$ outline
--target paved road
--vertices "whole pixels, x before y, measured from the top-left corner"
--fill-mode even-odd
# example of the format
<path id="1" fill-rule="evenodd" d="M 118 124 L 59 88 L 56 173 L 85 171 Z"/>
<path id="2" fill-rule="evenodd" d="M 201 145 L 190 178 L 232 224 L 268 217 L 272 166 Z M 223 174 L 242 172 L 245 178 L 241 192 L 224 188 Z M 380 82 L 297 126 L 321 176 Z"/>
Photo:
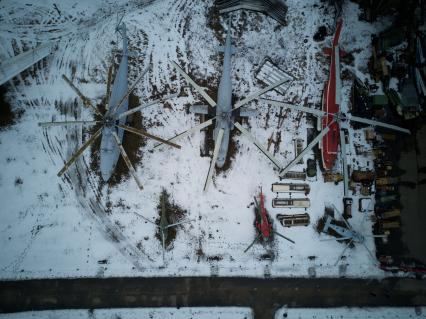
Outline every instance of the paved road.
<path id="1" fill-rule="evenodd" d="M 275 279 L 230 278 L 188 277 L 184 278 L 120 278 L 98 279 L 62 279 L 48 280 L 6 281 L 0 282 L 0 312 L 15 312 L 29 310 L 68 309 L 84 309 L 130 307 L 149 307 L 218 306 L 242 306 L 254 308 L 255 318 L 273 318 L 275 310 L 284 305 L 296 307 L 381 306 L 407 306 L 426 305 L 426 280 L 404 279 L 393 278 L 380 281 L 355 279 L 325 279 L 283 278 Z"/>

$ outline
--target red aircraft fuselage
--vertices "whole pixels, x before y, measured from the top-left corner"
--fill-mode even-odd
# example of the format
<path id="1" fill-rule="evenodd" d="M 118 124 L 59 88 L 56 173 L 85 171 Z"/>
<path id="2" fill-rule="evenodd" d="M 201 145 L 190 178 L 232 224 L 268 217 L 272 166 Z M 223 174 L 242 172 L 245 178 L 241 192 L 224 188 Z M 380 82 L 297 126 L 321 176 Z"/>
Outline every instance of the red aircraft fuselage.
<path id="1" fill-rule="evenodd" d="M 272 226 L 269 221 L 266 209 L 264 205 L 264 196 L 262 191 L 261 190 L 260 197 L 259 209 L 260 211 L 258 213 L 260 218 L 260 222 L 258 221 L 256 222 L 256 226 L 261 233 L 264 240 L 268 240 L 270 236 L 272 230 Z"/>
<path id="2" fill-rule="evenodd" d="M 322 161 L 324 169 L 329 170 L 333 168 L 337 155 L 339 140 L 339 124 L 334 119 L 334 115 L 339 112 L 340 108 L 341 98 L 340 59 L 341 52 L 338 44 L 343 22 L 341 19 L 337 25 L 331 49 L 325 51 L 326 53 L 331 55 L 330 73 L 328 81 L 325 84 L 323 95 L 323 101 L 322 105 L 323 111 L 328 114 L 322 118 L 322 130 L 329 125 L 329 131 L 323 138 L 320 145 L 322 157 Z"/>

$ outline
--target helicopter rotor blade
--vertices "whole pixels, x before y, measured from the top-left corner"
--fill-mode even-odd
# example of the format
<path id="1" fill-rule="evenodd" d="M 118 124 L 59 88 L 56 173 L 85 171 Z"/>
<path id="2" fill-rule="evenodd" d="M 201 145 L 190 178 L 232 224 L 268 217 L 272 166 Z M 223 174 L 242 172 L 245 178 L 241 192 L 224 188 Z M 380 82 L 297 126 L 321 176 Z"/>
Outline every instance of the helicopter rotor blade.
<path id="1" fill-rule="evenodd" d="M 386 238 L 389 236 L 385 235 L 364 235 L 364 237 L 375 238 Z"/>
<path id="2" fill-rule="evenodd" d="M 349 223 L 343 216 L 340 212 L 333 203 L 332 205 L 333 207 L 335 212 L 337 212 L 337 213 L 341 218 L 347 227 L 349 229 L 353 231 L 353 229 L 351 225 Z"/>
<path id="3" fill-rule="evenodd" d="M 296 244 L 294 243 L 296 242 L 291 239 L 273 230 L 273 233 L 289 241 L 294 244 Z"/>
<path id="4" fill-rule="evenodd" d="M 265 88 L 260 90 L 255 93 L 248 96 L 235 104 L 233 109 L 231 110 L 233 111 L 250 102 L 255 99 L 256 99 L 261 95 L 279 86 L 288 80 L 289 79 L 282 79 L 278 81 L 274 83 L 273 83 Z"/>
<path id="5" fill-rule="evenodd" d="M 89 146 L 100 136 L 102 131 L 102 127 L 95 132 L 95 134 L 88 140 L 78 149 L 76 153 L 73 154 L 69 160 L 65 164 L 61 170 L 57 173 L 57 176 L 60 177 L 76 160 L 81 156 L 85 149 Z"/>
<path id="6" fill-rule="evenodd" d="M 281 169 L 282 167 L 281 163 L 277 160 L 277 158 L 264 147 L 260 142 L 255 139 L 253 135 L 243 128 L 240 123 L 236 122 L 234 124 L 237 129 L 251 142 L 272 162 L 278 169 Z"/>
<path id="7" fill-rule="evenodd" d="M 184 220 L 182 221 L 168 225 L 165 227 L 166 229 L 169 228 L 180 225 L 186 223 L 195 221 L 193 220 Z"/>
<path id="8" fill-rule="evenodd" d="M 408 134 L 411 134 L 410 130 L 394 125 L 372 120 L 350 115 L 352 116 L 348 117 L 349 121 L 353 121 L 371 125 L 375 126 L 379 126 L 382 127 L 401 132 Z"/>
<path id="9" fill-rule="evenodd" d="M 85 125 L 89 125 L 94 124 L 101 123 L 101 121 L 89 121 L 82 120 L 78 121 L 70 121 L 46 122 L 40 122 L 39 121 L 38 126 L 43 127 L 64 126 L 73 125 L 79 125 L 77 124 Z"/>
<path id="10" fill-rule="evenodd" d="M 346 245 L 342 252 L 337 259 L 334 265 L 335 267 L 341 259 L 344 254 L 351 244 L 352 244 L 353 240 L 350 240 Z"/>
<path id="11" fill-rule="evenodd" d="M 133 108 L 125 112 L 119 114 L 117 117 L 119 119 L 126 117 L 132 114 L 140 111 L 143 109 L 152 105 L 158 104 L 162 101 L 170 99 L 176 97 L 177 95 L 178 94 L 174 93 L 153 101 L 146 103 L 135 108 Z"/>
<path id="12" fill-rule="evenodd" d="M 189 75 L 183 71 L 183 70 L 176 62 L 172 61 L 172 64 L 181 76 L 185 78 L 185 79 L 196 91 L 202 95 L 205 100 L 209 103 L 211 107 L 215 107 L 216 106 L 216 102 L 205 92 L 204 88 L 195 83 L 197 82 L 193 81 Z"/>
<path id="13" fill-rule="evenodd" d="M 323 129 L 299 155 L 284 168 L 280 171 L 279 175 L 280 177 L 284 177 L 286 173 L 303 158 L 307 153 L 311 151 L 314 146 L 328 133 L 330 124 L 329 125 Z M 329 123 L 331 124 L 332 123 L 334 122 Z"/>
<path id="14" fill-rule="evenodd" d="M 224 129 L 220 129 L 217 136 L 216 140 L 212 159 L 210 165 L 207 177 L 205 182 L 203 192 L 207 192 L 209 185 L 211 181 L 215 166 L 219 152 L 222 140 L 223 139 Z"/>
<path id="15" fill-rule="evenodd" d="M 164 229 L 161 229 L 162 246 L 163 250 L 162 249 L 162 253 L 163 265 L 165 261 L 165 242 Z"/>
<path id="16" fill-rule="evenodd" d="M 377 259 L 373 254 L 370 249 L 366 246 L 365 242 L 361 242 L 362 244 L 369 254 L 372 260 L 376 265 L 377 263 Z"/>
<path id="17" fill-rule="evenodd" d="M 256 197 L 254 195 L 253 199 L 254 197 L 255 208 L 259 210 L 260 208 L 259 204 Z"/>
<path id="18" fill-rule="evenodd" d="M 119 20 L 118 19 L 118 12 L 117 15 L 117 21 L 116 28 L 118 28 L 123 20 L 125 15 L 125 12 L 124 12 Z"/>
<path id="19" fill-rule="evenodd" d="M 320 117 L 328 115 L 327 114 L 327 113 L 317 109 L 307 108 L 309 107 L 298 106 L 291 104 L 274 100 L 267 99 L 263 98 L 261 98 L 258 100 L 269 104 L 275 106 L 282 107 L 298 111 L 300 111 L 312 114 Z"/>
<path id="20" fill-rule="evenodd" d="M 336 238 L 332 237 L 334 238 L 327 238 L 318 240 L 322 242 L 325 241 L 341 241 L 350 239 L 353 237 L 342 237 Z"/>
<path id="21" fill-rule="evenodd" d="M 130 172 L 137 184 L 140 190 L 143 190 L 143 188 L 142 184 L 137 176 L 136 172 L 130 160 L 127 155 L 117 134 L 114 130 L 112 130 L 112 134 L 117 145 L 119 149 L 124 161 Z"/>
<path id="22" fill-rule="evenodd" d="M 124 125 L 114 125 L 117 127 L 122 129 L 140 136 L 146 137 L 157 141 L 168 145 L 179 149 L 181 148 L 181 146 L 168 141 L 163 139 L 159 137 L 148 133 L 148 132 L 141 130 L 136 129 L 132 127 Z"/>
<path id="23" fill-rule="evenodd" d="M 348 179 L 348 169 L 347 162 L 346 145 L 345 138 L 343 130 L 339 129 L 340 142 L 341 154 L 342 162 L 342 166 L 343 166 L 342 170 L 344 181 L 344 198 L 348 197 L 348 188 L 349 184 Z"/>
<path id="24" fill-rule="evenodd" d="M 150 220 L 142 215 L 135 212 L 132 212 L 143 219 L 148 222 L 156 226 L 157 227 L 159 227 L 156 223 Z"/>
<path id="25" fill-rule="evenodd" d="M 124 95 L 121 99 L 117 105 L 116 104 L 112 110 L 111 114 L 115 114 L 123 103 L 126 100 L 136 87 L 136 86 L 144 76 L 149 70 L 150 69 L 150 65 L 144 69 L 142 73 L 136 80 Z"/>
<path id="26" fill-rule="evenodd" d="M 212 124 L 214 119 L 215 118 L 208 120 L 190 129 L 180 133 L 167 141 L 170 142 L 174 142 L 186 136 L 190 135 L 195 132 L 199 131 L 204 128 Z M 156 148 L 164 144 L 162 143 L 158 144 L 153 147 Z"/>
<path id="27" fill-rule="evenodd" d="M 253 241 L 244 251 L 245 254 L 256 242 L 257 241 L 260 239 L 261 235 L 260 233 Z"/>
<path id="28" fill-rule="evenodd" d="M 87 97 L 83 95 L 81 91 L 63 74 L 62 73 L 62 77 L 65 81 L 78 96 L 79 96 L 83 103 L 83 105 L 87 107 L 92 109 L 95 113 L 101 116 L 103 116 L 101 112 L 95 107 Z"/>

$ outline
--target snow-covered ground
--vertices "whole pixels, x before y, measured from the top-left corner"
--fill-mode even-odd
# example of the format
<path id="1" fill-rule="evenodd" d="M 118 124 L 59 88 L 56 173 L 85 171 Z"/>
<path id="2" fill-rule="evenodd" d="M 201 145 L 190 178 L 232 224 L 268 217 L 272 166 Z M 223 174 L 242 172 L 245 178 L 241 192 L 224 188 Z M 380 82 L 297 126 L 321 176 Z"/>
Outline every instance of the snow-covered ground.
<path id="1" fill-rule="evenodd" d="M 205 307 L 193 308 L 187 308 L 183 307 L 178 309 L 174 308 L 146 308 L 122 309 L 71 310 L 33 311 L 13 314 L 0 314 L 0 319 L 25 319 L 29 318 L 48 319 L 54 318 L 57 319 L 68 318 L 73 319 L 120 318 L 124 319 L 151 318 L 151 319 L 172 317 L 176 319 L 184 318 L 201 319 L 248 319 L 253 318 L 252 312 L 249 308 L 233 307 L 227 308 L 219 307 L 209 308 Z M 331 319 L 335 318 L 356 319 L 391 319 L 426 318 L 425 307 L 419 307 L 418 309 L 406 307 L 382 308 L 290 308 L 284 307 L 275 312 L 275 319 Z"/>
<path id="2" fill-rule="evenodd" d="M 96 104 L 101 103 L 106 91 L 107 72 L 112 50 L 116 49 L 117 35 L 114 31 L 117 19 L 116 12 L 123 13 L 134 58 L 129 62 L 130 83 L 150 64 L 152 69 L 135 90 L 141 103 L 156 99 L 159 95 L 177 92 L 187 84 L 177 75 L 170 62 L 175 60 L 201 85 L 208 85 L 209 93 L 217 87 L 221 69 L 221 60 L 216 48 L 223 42 L 226 20 L 221 17 L 218 31 L 212 28 L 213 1 L 159 0 L 147 6 L 137 1 L 91 1 L 90 6 L 84 1 L 29 1 L 18 7 L 13 0 L 0 3 L 0 57 L 8 57 L 36 44 L 61 38 L 57 49 L 45 63 L 36 64 L 34 70 L 10 89 L 9 98 L 14 110 L 26 110 L 16 123 L 0 132 L 0 191 L 1 207 L 0 252 L 0 279 L 75 276 L 178 276 L 196 275 L 245 276 L 308 276 L 308 268 L 315 268 L 317 276 L 339 276 L 339 267 L 334 264 L 344 245 L 334 241 L 318 241 L 321 237 L 314 228 L 317 220 L 323 215 L 325 205 L 334 204 L 342 210 L 343 184 L 324 183 L 319 172 L 317 180 L 309 182 L 311 207 L 307 209 L 312 225 L 285 229 L 275 220 L 275 229 L 294 240 L 295 246 L 277 236 L 271 249 L 275 257 L 271 260 L 261 258 L 269 250 L 257 243 L 247 253 L 243 252 L 255 237 L 252 199 L 263 186 L 267 208 L 273 217 L 278 213 L 302 213 L 302 209 L 272 209 L 270 185 L 279 181 L 276 169 L 244 136 L 233 134 L 237 150 L 228 171 L 214 174 L 213 185 L 206 194 L 202 190 L 211 157 L 200 157 L 200 148 L 204 141 L 204 131 L 180 140 L 181 150 L 162 147 L 150 152 L 155 143 L 149 141 L 139 149 L 140 161 L 133 163 L 145 189 L 141 192 L 129 174 L 113 187 L 101 183 L 98 169 L 91 170 L 91 150 L 61 179 L 55 175 L 76 149 L 78 140 L 89 137 L 86 130 L 58 128 L 44 130 L 36 125 L 40 121 L 93 118 L 90 111 L 72 103 L 77 97 L 61 78 L 64 73 Z M 313 107 L 320 105 L 322 89 L 328 73 L 329 61 L 321 55 L 322 48 L 330 44 L 331 36 L 317 44 L 312 38 L 318 27 L 325 24 L 332 34 L 334 22 L 334 10 L 318 0 L 308 2 L 288 0 L 288 27 L 278 27 L 277 22 L 261 14 L 238 12 L 232 16 L 233 37 L 239 52 L 233 57 L 233 91 L 237 100 L 265 87 L 253 76 L 266 56 L 297 78 L 283 98 L 273 91 L 263 96 Z M 293 138 L 302 138 L 306 143 L 308 123 L 304 113 L 290 112 L 279 128 L 278 119 L 279 110 L 254 100 L 249 106 L 260 110 L 259 115 L 244 125 L 264 145 L 281 130 L 282 137 L 276 157 L 285 165 L 294 158 Z M 155 105 L 143 110 L 143 123 L 150 133 L 168 138 L 199 123 L 199 117 L 186 112 L 187 105 L 205 102 L 191 88 L 185 88 L 186 95 L 169 100 L 171 108 Z M 358 21 L 359 10 L 356 4 L 348 2 L 343 7 L 344 26 L 340 46 L 353 54 L 356 59 L 350 69 L 359 74 L 367 74 L 367 61 L 370 54 L 370 35 L 384 29 L 390 22 L 388 18 L 373 24 Z M 176 239 L 167 250 L 163 265 L 161 243 L 155 236 L 156 228 L 138 215 L 154 220 L 158 217 L 157 205 L 162 187 L 170 193 L 173 201 L 182 208 L 193 222 L 178 227 Z M 346 277 L 385 277 L 364 248 L 358 246 L 346 252 Z M 363 143 L 363 132 L 350 129 L 348 160 L 354 169 L 372 167 L 372 158 L 355 158 L 353 142 Z M 352 225 L 365 234 L 371 234 L 371 221 L 357 210 L 358 197 L 354 196 Z M 342 109 L 347 109 L 351 82 L 344 80 Z M 367 246 L 374 252 L 374 242 L 368 237 Z M 293 168 L 300 171 L 305 165 Z"/>
<path id="3" fill-rule="evenodd" d="M 13 314 L 0 314 L 0 319 L 26 319 L 30 318 L 47 319 L 94 319 L 98 318 L 107 319 L 114 319 L 118 318 L 125 319 L 137 319 L 141 318 L 160 319 L 164 318 L 185 319 L 191 318 L 194 319 L 248 319 L 253 318 L 252 312 L 249 308 L 235 307 L 231 307 L 225 308 L 221 307 L 207 308 L 209 307 L 189 308 L 184 307 L 179 309 L 173 308 L 145 308 L 123 309 L 107 309 L 85 310 L 66 310 L 36 311 L 24 312 Z"/>
<path id="4" fill-rule="evenodd" d="M 356 319 L 381 319 L 418 318 L 426 318 L 425 307 L 414 308 L 404 307 L 385 308 L 381 307 L 375 308 L 300 308 L 289 308 L 283 307 L 276 312 L 275 319 L 331 319 L 335 318 Z"/>

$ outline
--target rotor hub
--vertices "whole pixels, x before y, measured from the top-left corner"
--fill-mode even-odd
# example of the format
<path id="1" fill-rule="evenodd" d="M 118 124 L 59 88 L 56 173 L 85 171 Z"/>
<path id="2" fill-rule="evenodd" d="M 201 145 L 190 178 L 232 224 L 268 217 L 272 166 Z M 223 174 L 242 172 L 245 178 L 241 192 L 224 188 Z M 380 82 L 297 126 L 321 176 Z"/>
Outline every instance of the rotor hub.
<path id="1" fill-rule="evenodd" d="M 345 113 L 339 111 L 338 113 L 335 113 L 334 117 L 336 121 L 340 122 L 344 122 L 348 119 Z"/>
<path id="2" fill-rule="evenodd" d="M 115 118 L 111 116 L 106 116 L 104 120 L 104 125 L 111 128 L 112 127 L 114 127 L 115 123 Z"/>
<path id="3" fill-rule="evenodd" d="M 230 122 L 231 120 L 231 113 L 229 112 L 222 112 L 220 116 L 222 120 Z"/>
<path id="4" fill-rule="evenodd" d="M 365 239 L 365 238 L 362 234 L 356 233 L 354 235 L 355 242 L 356 241 L 360 243 L 364 243 Z"/>

